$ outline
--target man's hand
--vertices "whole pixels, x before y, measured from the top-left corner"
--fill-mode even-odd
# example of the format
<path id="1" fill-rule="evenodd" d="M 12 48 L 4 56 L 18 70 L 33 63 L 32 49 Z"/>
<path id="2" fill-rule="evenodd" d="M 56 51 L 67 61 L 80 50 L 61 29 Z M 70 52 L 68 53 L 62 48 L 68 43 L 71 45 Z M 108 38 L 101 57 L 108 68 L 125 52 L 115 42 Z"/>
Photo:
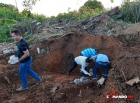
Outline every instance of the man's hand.
<path id="1" fill-rule="evenodd" d="M 88 75 L 91 76 L 93 75 L 89 73 Z"/>

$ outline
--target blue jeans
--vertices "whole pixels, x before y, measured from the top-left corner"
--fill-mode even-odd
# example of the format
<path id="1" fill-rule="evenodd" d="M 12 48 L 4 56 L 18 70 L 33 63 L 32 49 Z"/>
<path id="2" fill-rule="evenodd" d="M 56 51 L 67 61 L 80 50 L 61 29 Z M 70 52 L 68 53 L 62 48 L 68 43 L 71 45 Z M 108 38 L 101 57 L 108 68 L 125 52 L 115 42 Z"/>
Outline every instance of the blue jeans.
<path id="1" fill-rule="evenodd" d="M 26 75 L 27 74 L 28 74 L 33 77 L 34 77 L 37 82 L 38 82 L 42 79 L 31 69 L 32 58 L 31 56 L 31 59 L 28 61 L 24 63 L 20 63 L 20 69 L 19 74 L 22 81 L 22 88 L 27 88 L 28 86 L 28 81 Z"/>
<path id="2" fill-rule="evenodd" d="M 93 72 L 93 78 L 96 78 L 97 76 L 97 74 L 99 67 L 104 67 L 104 74 L 103 75 L 106 79 L 108 77 L 109 65 L 109 63 L 99 62 L 95 62 Z"/>

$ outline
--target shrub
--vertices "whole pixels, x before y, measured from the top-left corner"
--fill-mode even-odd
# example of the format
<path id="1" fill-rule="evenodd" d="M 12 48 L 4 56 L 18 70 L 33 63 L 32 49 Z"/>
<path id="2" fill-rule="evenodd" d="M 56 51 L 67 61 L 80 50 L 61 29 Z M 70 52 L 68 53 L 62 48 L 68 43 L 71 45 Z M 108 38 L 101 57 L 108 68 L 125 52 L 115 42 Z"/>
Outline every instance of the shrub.
<path id="1" fill-rule="evenodd" d="M 130 0 L 132 1 L 128 0 L 124 0 L 124 1 L 121 7 L 121 11 L 123 15 L 123 18 L 122 19 L 127 22 L 130 22 L 135 23 L 140 21 L 140 1 L 138 0 Z"/>

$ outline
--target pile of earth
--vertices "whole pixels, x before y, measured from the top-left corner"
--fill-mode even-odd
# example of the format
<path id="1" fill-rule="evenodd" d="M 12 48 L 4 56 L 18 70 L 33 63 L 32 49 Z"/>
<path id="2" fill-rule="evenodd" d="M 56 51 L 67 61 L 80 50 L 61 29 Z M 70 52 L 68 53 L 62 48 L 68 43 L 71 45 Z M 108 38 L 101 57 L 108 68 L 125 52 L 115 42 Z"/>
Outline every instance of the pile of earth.
<path id="1" fill-rule="evenodd" d="M 120 31 L 122 31 L 130 26 L 132 26 L 131 25 L 124 22 L 120 19 L 119 22 L 111 18 L 114 16 L 119 15 L 121 14 L 119 8 L 120 7 L 116 7 L 107 12 L 97 16 L 94 16 L 86 20 L 75 20 L 71 19 L 65 20 L 52 20 L 46 21 L 43 25 L 41 29 L 40 27 L 40 31 L 36 33 L 31 37 L 27 37 L 27 39 L 29 38 L 29 40 L 28 40 L 31 45 L 35 45 L 41 42 L 45 39 L 53 35 L 53 36 L 64 35 L 69 33 L 70 32 L 82 32 L 87 33 L 93 35 L 105 35 L 112 36 L 110 35 L 117 36 L 122 32 Z M 26 35 L 28 36 L 28 34 Z"/>

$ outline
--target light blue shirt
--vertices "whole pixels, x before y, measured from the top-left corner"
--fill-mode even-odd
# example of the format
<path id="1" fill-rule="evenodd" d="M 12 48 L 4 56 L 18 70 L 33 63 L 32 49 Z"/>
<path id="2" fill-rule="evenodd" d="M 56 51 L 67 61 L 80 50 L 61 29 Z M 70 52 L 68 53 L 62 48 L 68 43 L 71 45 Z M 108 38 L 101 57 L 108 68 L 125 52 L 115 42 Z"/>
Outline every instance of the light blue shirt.
<path id="1" fill-rule="evenodd" d="M 107 55 L 103 54 L 98 54 L 94 56 L 91 57 L 97 61 L 95 62 L 108 62 L 109 64 L 109 60 Z"/>
<path id="2" fill-rule="evenodd" d="M 88 57 L 93 56 L 97 53 L 96 52 L 95 49 L 91 48 L 88 48 L 82 51 L 81 52 L 82 56 Z"/>

